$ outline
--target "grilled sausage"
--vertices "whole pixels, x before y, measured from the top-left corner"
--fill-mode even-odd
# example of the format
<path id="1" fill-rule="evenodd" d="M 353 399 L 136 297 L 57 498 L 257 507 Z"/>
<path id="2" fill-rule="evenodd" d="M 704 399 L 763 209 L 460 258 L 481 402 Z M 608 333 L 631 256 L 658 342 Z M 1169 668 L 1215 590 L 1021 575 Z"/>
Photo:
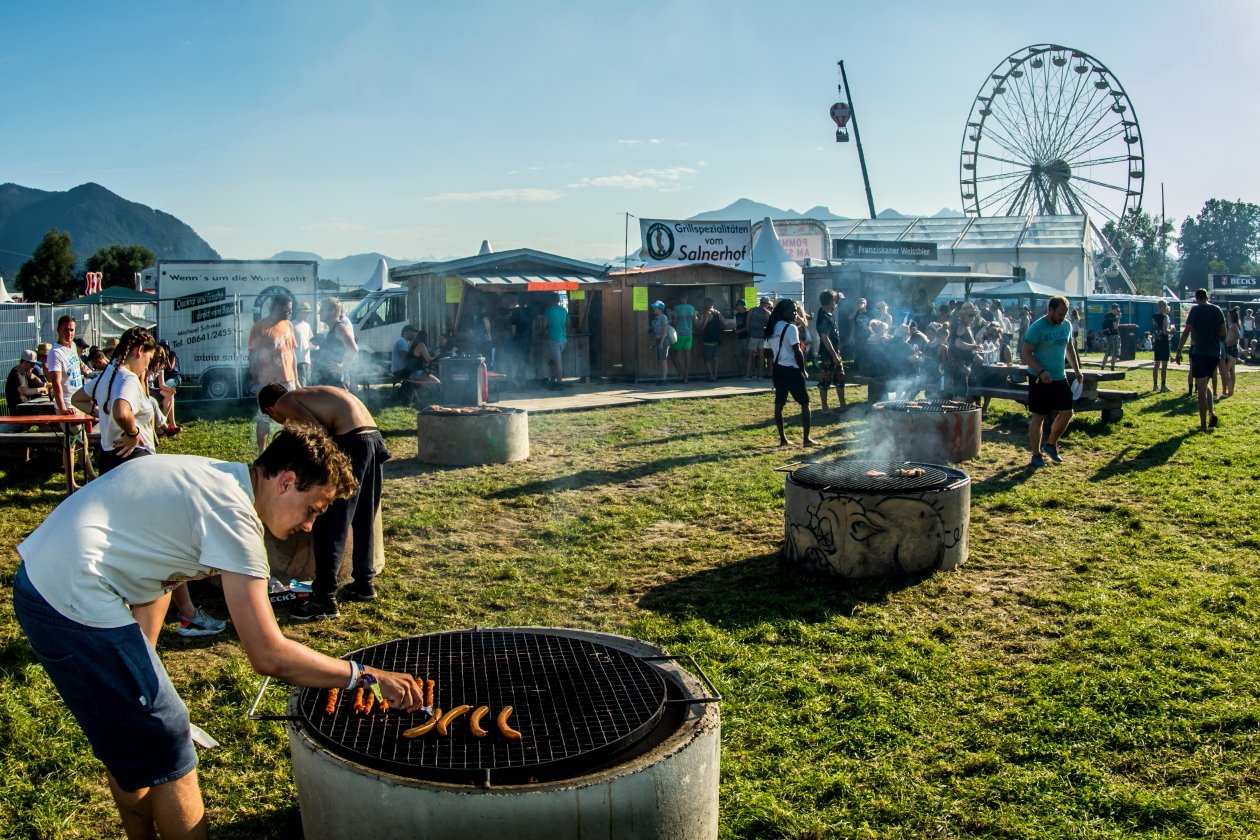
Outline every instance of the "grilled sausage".
<path id="1" fill-rule="evenodd" d="M 375 693 L 370 691 L 366 695 L 366 700 L 364 710 L 364 715 L 371 715 L 374 709 L 376 702 Z"/>
<path id="2" fill-rule="evenodd" d="M 442 713 L 442 709 L 435 709 L 432 717 L 425 723 L 407 730 L 402 733 L 403 737 L 411 739 L 420 737 L 431 731 L 437 724 Z"/>
<path id="3" fill-rule="evenodd" d="M 364 702 L 364 687 L 360 687 L 356 689 L 354 697 L 353 708 L 354 713 L 362 713 L 365 707 Z"/>
<path id="4" fill-rule="evenodd" d="M 452 709 L 438 719 L 436 728 L 439 735 L 448 735 L 448 725 L 460 716 L 470 711 L 472 707 L 468 705 L 460 705 Z"/>
<path id="5" fill-rule="evenodd" d="M 471 733 L 478 738 L 482 738 L 487 735 L 487 731 L 480 726 L 480 719 L 489 713 L 489 707 L 484 705 L 478 707 L 472 714 L 469 725 Z"/>
<path id="6" fill-rule="evenodd" d="M 507 722 L 513 711 L 513 706 L 506 706 L 501 710 L 496 719 L 497 726 L 501 734 L 506 738 L 510 740 L 518 740 L 522 738 L 522 734 L 509 726 Z"/>
<path id="7" fill-rule="evenodd" d="M 333 714 L 336 707 L 340 691 L 338 688 L 331 688 L 328 692 L 327 701 L 323 712 L 327 715 Z"/>
<path id="8" fill-rule="evenodd" d="M 435 701 L 435 688 L 436 684 L 435 680 L 429 679 L 424 680 L 425 688 L 424 705 L 427 707 L 432 708 Z"/>

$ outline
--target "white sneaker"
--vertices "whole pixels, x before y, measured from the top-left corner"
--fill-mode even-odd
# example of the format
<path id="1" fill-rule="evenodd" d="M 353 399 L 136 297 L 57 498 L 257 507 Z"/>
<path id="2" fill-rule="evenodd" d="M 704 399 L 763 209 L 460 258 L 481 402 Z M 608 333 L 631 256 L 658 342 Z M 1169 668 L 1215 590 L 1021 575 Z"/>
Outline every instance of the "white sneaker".
<path id="1" fill-rule="evenodd" d="M 181 616 L 181 625 L 176 631 L 179 635 L 187 637 L 207 636 L 221 633 L 227 626 L 225 621 L 208 616 L 199 606 L 191 619 L 186 619 Z"/>

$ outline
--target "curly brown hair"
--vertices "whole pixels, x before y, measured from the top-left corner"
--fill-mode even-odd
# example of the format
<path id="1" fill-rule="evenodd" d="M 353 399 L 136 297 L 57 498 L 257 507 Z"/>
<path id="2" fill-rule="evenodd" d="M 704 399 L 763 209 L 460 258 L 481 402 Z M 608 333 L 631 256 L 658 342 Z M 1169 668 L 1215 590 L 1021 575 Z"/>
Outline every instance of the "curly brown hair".
<path id="1" fill-rule="evenodd" d="M 295 472 L 296 489 L 305 491 L 313 486 L 322 485 L 334 488 L 334 498 L 344 499 L 352 497 L 357 491 L 358 485 L 352 473 L 350 460 L 338 447 L 326 431 L 315 425 L 294 422 L 285 425 L 254 463 L 268 478 L 287 470 Z"/>

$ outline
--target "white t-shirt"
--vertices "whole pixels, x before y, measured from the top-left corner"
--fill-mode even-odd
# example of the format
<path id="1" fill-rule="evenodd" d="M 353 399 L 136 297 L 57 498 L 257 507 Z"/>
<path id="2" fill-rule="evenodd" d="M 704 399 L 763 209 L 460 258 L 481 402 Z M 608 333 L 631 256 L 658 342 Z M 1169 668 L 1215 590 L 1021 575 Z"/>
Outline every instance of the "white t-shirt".
<path id="1" fill-rule="evenodd" d="M 247 465 L 188 455 L 154 455 L 125 462 L 58 504 L 45 521 L 17 547 L 31 582 L 52 607 L 69 619 L 93 627 L 119 627 L 135 622 L 127 605 L 149 603 L 186 580 L 208 577 L 222 570 L 265 579 L 271 574 L 263 542 L 264 527 L 254 508 L 254 497 Z"/>
<path id="2" fill-rule="evenodd" d="M 131 407 L 140 436 L 139 447 L 152 453 L 156 452 L 155 420 L 156 416 L 153 401 L 139 378 L 131 371 L 123 367 L 116 370 L 112 361 L 101 374 L 88 385 L 88 392 L 96 400 L 98 407 L 98 418 L 101 423 L 100 433 L 101 445 L 104 450 L 111 451 L 118 446 L 125 430 L 113 418 L 114 401 L 123 400 Z"/>
<path id="3" fill-rule="evenodd" d="M 770 343 L 770 349 L 775 352 L 775 363 L 784 366 L 797 368 L 798 366 L 795 354 L 800 341 L 798 329 L 795 324 L 784 321 L 776 323 Z M 786 335 L 782 335 L 786 329 Z"/>
<path id="4" fill-rule="evenodd" d="M 62 389 L 65 405 L 69 409 L 71 397 L 83 384 L 81 360 L 74 346 L 68 348 L 55 343 L 47 355 L 46 368 L 47 372 L 60 371 L 65 374 L 62 379 Z"/>
<path id="5" fill-rule="evenodd" d="M 296 342 L 295 355 L 297 364 L 304 364 L 308 365 L 311 363 L 312 329 L 311 325 L 306 320 L 299 322 L 291 322 Z"/>

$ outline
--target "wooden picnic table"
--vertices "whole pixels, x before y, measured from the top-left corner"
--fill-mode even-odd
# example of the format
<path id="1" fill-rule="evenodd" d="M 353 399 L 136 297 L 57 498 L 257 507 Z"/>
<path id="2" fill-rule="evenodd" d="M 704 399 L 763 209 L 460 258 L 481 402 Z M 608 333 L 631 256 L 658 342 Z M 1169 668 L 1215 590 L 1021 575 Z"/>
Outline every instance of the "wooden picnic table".
<path id="1" fill-rule="evenodd" d="M 1124 380 L 1128 370 L 1114 370 L 1082 371 L 1083 382 L 1081 395 L 1072 406 L 1075 411 L 1100 411 L 1104 422 L 1119 420 L 1123 415 L 1123 403 L 1138 396 L 1135 392 L 1099 389 L 1099 383 Z M 972 374 L 986 373 L 1013 377 L 1013 382 L 1010 386 L 998 387 L 977 386 L 968 389 L 969 396 L 985 396 L 1010 399 L 1023 403 L 1027 403 L 1027 370 L 1024 365 L 1013 363 L 999 363 L 995 364 L 973 365 Z M 1069 370 L 1065 373 L 1070 382 L 1076 380 L 1075 371 Z"/>
<path id="2" fill-rule="evenodd" d="M 96 422 L 96 417 L 77 412 L 71 415 L 47 414 L 0 416 L 0 426 L 11 425 L 29 428 L 34 425 L 53 427 L 53 431 L 28 431 L 0 433 L 0 444 L 28 449 L 32 447 L 60 444 L 63 453 L 69 451 L 71 444 L 71 427 L 76 426 L 83 426 L 88 434 L 92 434 L 91 425 Z"/>

